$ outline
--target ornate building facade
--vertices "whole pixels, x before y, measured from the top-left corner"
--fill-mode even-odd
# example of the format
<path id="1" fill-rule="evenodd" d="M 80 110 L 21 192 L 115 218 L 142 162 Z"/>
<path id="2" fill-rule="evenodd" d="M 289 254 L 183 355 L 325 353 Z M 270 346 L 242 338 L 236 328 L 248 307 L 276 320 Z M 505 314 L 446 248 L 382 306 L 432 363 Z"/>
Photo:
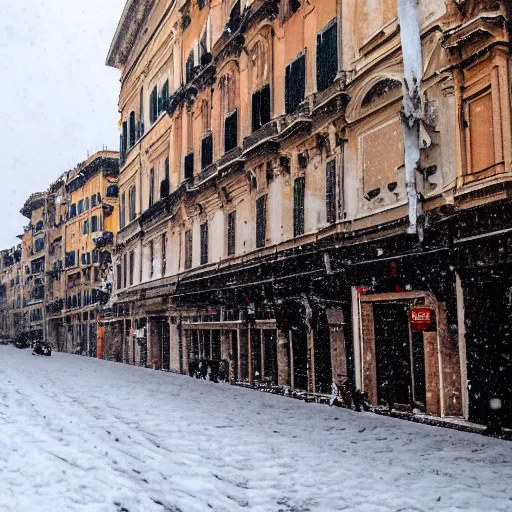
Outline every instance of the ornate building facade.
<path id="1" fill-rule="evenodd" d="M 506 2 L 435 0 L 411 2 L 265 0 L 208 2 L 199 0 L 130 2 L 126 4 L 106 62 L 121 71 L 120 231 L 116 241 L 116 304 L 105 321 L 105 336 L 120 342 L 121 360 L 186 372 L 190 358 L 234 359 L 238 382 L 265 383 L 325 394 L 338 376 L 349 376 L 374 404 L 396 404 L 441 416 L 460 416 L 482 422 L 490 396 L 500 396 L 510 422 L 510 342 L 507 329 L 510 304 L 510 193 L 511 163 L 509 11 Z M 431 319 L 424 331 L 412 327 L 412 314 L 421 311 Z"/>

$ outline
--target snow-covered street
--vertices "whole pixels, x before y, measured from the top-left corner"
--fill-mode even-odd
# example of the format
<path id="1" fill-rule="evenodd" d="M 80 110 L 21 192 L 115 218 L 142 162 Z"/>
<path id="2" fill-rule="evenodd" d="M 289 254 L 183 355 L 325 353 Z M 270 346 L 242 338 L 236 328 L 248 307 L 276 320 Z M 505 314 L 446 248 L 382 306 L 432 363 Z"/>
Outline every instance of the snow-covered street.
<path id="1" fill-rule="evenodd" d="M 343 510 L 364 511 L 512 511 L 512 443 L 479 436 L 313 404 L 156 371 L 57 353 L 50 358 L 32 356 L 30 350 L 19 350 L 11 346 L 0 346 L 0 510 L 12 512 L 117 511 L 199 511 L 324 512 Z"/>

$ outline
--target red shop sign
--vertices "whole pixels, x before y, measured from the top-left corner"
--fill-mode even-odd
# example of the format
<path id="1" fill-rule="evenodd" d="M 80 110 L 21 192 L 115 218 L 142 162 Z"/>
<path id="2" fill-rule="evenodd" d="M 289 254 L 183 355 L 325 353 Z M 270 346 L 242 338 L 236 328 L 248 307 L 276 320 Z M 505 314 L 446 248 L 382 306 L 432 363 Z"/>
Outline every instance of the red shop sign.
<path id="1" fill-rule="evenodd" d="M 410 309 L 410 315 L 411 327 L 413 331 L 418 331 L 427 332 L 436 330 L 435 321 L 435 313 L 433 309 L 422 307 L 416 307 Z"/>

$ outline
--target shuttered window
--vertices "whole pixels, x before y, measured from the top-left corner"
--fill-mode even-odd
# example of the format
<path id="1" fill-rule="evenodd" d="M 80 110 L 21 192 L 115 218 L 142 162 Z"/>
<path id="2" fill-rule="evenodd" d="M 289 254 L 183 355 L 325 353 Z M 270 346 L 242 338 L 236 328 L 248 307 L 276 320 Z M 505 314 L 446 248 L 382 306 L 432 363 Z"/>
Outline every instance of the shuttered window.
<path id="1" fill-rule="evenodd" d="M 150 123 L 153 124 L 156 120 L 158 117 L 158 95 L 157 86 L 155 86 L 152 91 L 150 97 Z"/>
<path id="2" fill-rule="evenodd" d="M 129 279 L 130 285 L 134 285 L 134 279 L 135 259 L 135 255 L 133 251 L 129 253 Z"/>
<path id="3" fill-rule="evenodd" d="M 257 199 L 256 204 L 256 248 L 263 248 L 266 244 L 266 235 L 267 213 L 267 197 L 266 195 Z"/>
<path id="4" fill-rule="evenodd" d="M 91 219 L 91 225 L 92 231 L 93 233 L 98 231 L 99 230 L 98 221 L 98 217 L 96 216 L 92 216 Z"/>
<path id="5" fill-rule="evenodd" d="M 306 67 L 306 62 L 305 55 L 302 55 L 289 65 L 286 67 L 285 82 L 285 109 L 286 113 L 293 113 L 304 99 L 305 95 Z"/>
<path id="6" fill-rule="evenodd" d="M 160 197 L 163 198 L 168 197 L 168 196 L 170 192 L 170 181 L 169 162 L 169 158 L 166 158 L 164 162 L 164 179 L 161 183 Z"/>
<path id="7" fill-rule="evenodd" d="M 120 149 L 120 155 L 121 163 L 124 163 L 126 158 L 126 154 L 128 141 L 128 126 L 127 121 L 124 121 L 122 125 L 122 131 Z"/>
<path id="8" fill-rule="evenodd" d="M 192 266 L 192 248 L 193 250 L 192 241 L 193 243 L 192 236 L 192 230 L 187 230 L 185 233 L 185 269 L 190 269 Z"/>
<path id="9" fill-rule="evenodd" d="M 124 254 L 123 257 L 123 287 L 126 288 L 127 284 L 128 269 L 127 264 L 127 254 Z"/>
<path id="10" fill-rule="evenodd" d="M 236 211 L 228 213 L 227 224 L 227 252 L 228 256 L 234 255 L 236 248 Z"/>
<path id="11" fill-rule="evenodd" d="M 270 85 L 266 85 L 260 90 L 254 93 L 252 97 L 252 132 L 257 130 L 269 122 L 271 118 L 271 96 Z"/>
<path id="12" fill-rule="evenodd" d="M 186 64 L 186 83 L 188 83 L 193 79 L 194 75 L 194 55 L 193 51 L 191 51 L 187 59 Z"/>
<path id="13" fill-rule="evenodd" d="M 317 89 L 320 92 L 327 89 L 334 81 L 338 71 L 337 27 L 337 23 L 335 21 L 327 28 L 317 35 L 316 63 Z"/>
<path id="14" fill-rule="evenodd" d="M 326 218 L 327 222 L 331 224 L 336 221 L 336 163 L 334 159 L 326 163 Z"/>
<path id="15" fill-rule="evenodd" d="M 122 269 L 121 264 L 117 264 L 116 267 L 116 288 L 117 290 L 121 289 L 122 283 Z"/>
<path id="16" fill-rule="evenodd" d="M 155 171 L 153 167 L 150 171 L 149 184 L 149 207 L 152 207 L 155 201 L 154 202 L 155 196 Z"/>
<path id="17" fill-rule="evenodd" d="M 121 197 L 120 222 L 120 226 L 122 230 L 125 227 L 126 223 L 126 194 L 124 191 Z"/>
<path id="18" fill-rule="evenodd" d="M 88 220 L 84 220 L 83 225 L 83 234 L 88 234 L 89 232 L 89 222 Z"/>
<path id="19" fill-rule="evenodd" d="M 91 197 L 91 207 L 94 208 L 97 204 L 97 198 L 96 194 L 93 194 Z"/>
<path id="20" fill-rule="evenodd" d="M 131 147 L 135 144 L 136 138 L 136 127 L 135 112 L 132 111 L 129 116 L 129 146 L 127 147 Z"/>
<path id="21" fill-rule="evenodd" d="M 161 97 L 159 98 L 158 113 L 159 114 L 168 107 L 169 99 L 169 82 L 167 79 L 163 84 L 161 92 Z"/>
<path id="22" fill-rule="evenodd" d="M 138 131 L 138 137 L 141 138 L 144 134 L 144 92 L 143 88 L 141 88 L 140 93 L 140 110 L 139 115 L 140 115 Z"/>
<path id="23" fill-rule="evenodd" d="M 226 116 L 224 130 L 224 147 L 225 153 L 237 147 L 238 143 L 238 113 L 236 109 L 233 112 Z"/>
<path id="24" fill-rule="evenodd" d="M 131 186 L 129 190 L 129 220 L 130 222 L 134 220 L 136 215 L 136 191 L 135 186 Z"/>
<path id="25" fill-rule="evenodd" d="M 161 261 L 162 259 L 161 268 L 161 272 L 162 276 L 165 276 L 167 268 L 167 235 L 165 232 L 162 236 L 161 241 Z"/>
<path id="26" fill-rule="evenodd" d="M 202 139 L 201 150 L 201 168 L 204 169 L 213 163 L 213 136 L 210 132 L 210 134 L 206 136 Z"/>
<path id="27" fill-rule="evenodd" d="M 200 259 L 200 264 L 203 265 L 208 263 L 208 223 L 203 223 L 200 227 L 200 252 L 201 250 Z"/>
<path id="28" fill-rule="evenodd" d="M 294 237 L 304 234 L 304 208 L 305 186 L 305 177 L 300 177 L 295 179 L 294 184 L 294 208 L 293 212 L 294 218 Z"/>
<path id="29" fill-rule="evenodd" d="M 184 176 L 186 180 L 193 179 L 194 173 L 194 153 L 190 153 L 185 156 L 184 163 Z"/>

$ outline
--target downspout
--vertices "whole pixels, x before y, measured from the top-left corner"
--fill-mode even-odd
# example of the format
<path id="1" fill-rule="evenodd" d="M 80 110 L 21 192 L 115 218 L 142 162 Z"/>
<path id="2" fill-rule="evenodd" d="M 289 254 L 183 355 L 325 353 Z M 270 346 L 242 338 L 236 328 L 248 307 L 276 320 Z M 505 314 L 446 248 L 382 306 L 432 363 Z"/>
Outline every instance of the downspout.
<path id="1" fill-rule="evenodd" d="M 397 0 L 404 70 L 403 93 L 403 100 L 401 112 L 401 121 L 404 141 L 406 189 L 408 198 L 409 222 L 408 233 L 413 234 L 417 233 L 417 223 L 418 211 L 421 206 L 418 201 L 418 194 L 416 180 L 416 172 L 419 168 L 420 162 L 420 143 L 419 138 L 422 115 L 422 105 L 420 91 L 420 87 L 423 71 L 420 31 L 417 14 L 417 0 Z"/>

